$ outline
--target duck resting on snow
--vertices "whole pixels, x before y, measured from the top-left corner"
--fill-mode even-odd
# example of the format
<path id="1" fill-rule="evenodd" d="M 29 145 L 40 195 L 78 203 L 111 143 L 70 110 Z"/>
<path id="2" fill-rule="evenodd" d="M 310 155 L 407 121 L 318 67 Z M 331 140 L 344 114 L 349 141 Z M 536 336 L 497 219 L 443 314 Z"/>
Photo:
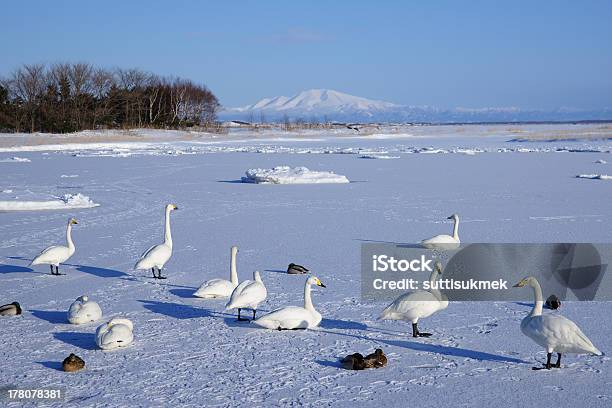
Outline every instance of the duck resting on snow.
<path id="1" fill-rule="evenodd" d="M 458 214 L 454 214 L 446 218 L 450 220 L 454 220 L 453 235 L 441 234 L 425 240 L 421 241 L 421 245 L 427 248 L 442 248 L 453 249 L 459 246 L 460 242 L 458 233 L 459 223 L 459 218 Z"/>
<path id="2" fill-rule="evenodd" d="M 533 367 L 534 370 L 557 368 L 561 368 L 561 354 L 568 353 L 602 355 L 602 352 L 596 348 L 588 338 L 574 322 L 558 314 L 542 314 L 543 300 L 541 286 L 535 277 L 525 277 L 513 287 L 523 287 L 528 286 L 532 288 L 534 293 L 534 305 L 532 311 L 521 322 L 521 330 L 524 334 L 546 350 L 547 354 L 547 363 L 542 367 Z M 553 365 L 551 361 L 552 352 L 557 352 L 557 362 Z"/>
<path id="3" fill-rule="evenodd" d="M 304 274 L 310 271 L 305 267 L 298 264 L 292 263 L 291 262 L 288 266 L 287 271 L 288 274 Z"/>
<path id="4" fill-rule="evenodd" d="M 233 290 L 229 301 L 226 306 L 226 310 L 238 308 L 238 321 L 248 320 L 240 317 L 241 309 L 252 309 L 253 313 L 253 320 L 255 319 L 257 307 L 260 303 L 266 299 L 267 295 L 267 290 L 261 278 L 259 271 L 255 271 L 253 274 L 253 280 L 245 280 Z"/>
<path id="5" fill-rule="evenodd" d="M 168 204 L 165 208 L 165 219 L 164 242 L 161 244 L 152 246 L 143 253 L 134 268 L 137 270 L 145 270 L 152 269 L 153 277 L 157 279 L 167 279 L 161 275 L 161 271 L 172 255 L 173 247 L 170 224 L 170 213 L 175 210 L 179 210 L 177 206 L 173 204 Z M 156 268 L 159 273 L 156 274 Z"/>
<path id="6" fill-rule="evenodd" d="M 39 255 L 34 258 L 30 264 L 30 266 L 42 264 L 50 264 L 51 274 L 56 276 L 60 275 L 59 270 L 59 265 L 69 259 L 75 253 L 75 247 L 71 237 L 72 225 L 79 224 L 75 218 L 71 218 L 68 220 L 66 234 L 67 246 L 51 246 L 43 250 Z M 55 266 L 55 272 L 53 271 Z"/>
<path id="7" fill-rule="evenodd" d="M 17 302 L 13 302 L 13 303 L 0 306 L 0 316 L 14 316 L 22 314 L 22 310 L 19 303 Z"/>
<path id="8" fill-rule="evenodd" d="M 233 291 L 238 285 L 238 279 L 236 267 L 236 256 L 238 252 L 238 246 L 232 246 L 230 253 L 231 257 L 230 264 L 230 280 L 220 279 L 219 278 L 206 281 L 200 287 L 194 294 L 194 296 L 202 298 L 217 298 L 230 297 Z"/>
<path id="9" fill-rule="evenodd" d="M 448 306 L 448 299 L 436 289 L 429 290 L 431 291 L 420 290 L 402 295 L 384 309 L 379 319 L 384 320 L 401 320 L 410 321 L 412 324 L 413 337 L 429 337 L 432 333 L 424 333 L 419 331 L 417 324 L 420 318 L 424 318 L 444 309 Z M 436 262 L 429 281 L 432 283 L 442 275 L 442 266 L 440 262 Z"/>

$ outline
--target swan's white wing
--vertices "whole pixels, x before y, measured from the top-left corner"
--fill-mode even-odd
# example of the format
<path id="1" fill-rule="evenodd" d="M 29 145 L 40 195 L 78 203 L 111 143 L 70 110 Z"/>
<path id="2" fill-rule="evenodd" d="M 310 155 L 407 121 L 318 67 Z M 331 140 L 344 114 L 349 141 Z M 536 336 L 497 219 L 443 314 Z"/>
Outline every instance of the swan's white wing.
<path id="1" fill-rule="evenodd" d="M 153 267 L 162 267 L 170 258 L 172 254 L 170 247 L 164 244 L 160 244 L 152 247 L 147 250 L 140 259 L 135 266 L 135 269 L 149 269 Z"/>
<path id="2" fill-rule="evenodd" d="M 238 308 L 255 306 L 265 299 L 267 295 L 267 291 L 265 287 L 262 283 L 255 281 L 249 281 L 243 286 L 244 282 L 235 289 L 228 304 L 227 308 Z"/>
<path id="3" fill-rule="evenodd" d="M 54 264 L 63 262 L 70 257 L 70 251 L 68 247 L 62 246 L 50 246 L 42 251 L 37 257 L 35 257 L 31 263 L 31 265 L 34 265 L 47 263 Z"/>
<path id="4" fill-rule="evenodd" d="M 312 318 L 312 314 L 304 308 L 295 306 L 290 306 L 278 309 L 257 319 L 253 322 L 259 326 L 271 329 L 288 329 L 309 328 L 309 322 Z"/>
<path id="5" fill-rule="evenodd" d="M 211 279 L 211 280 L 204 282 L 200 287 L 194 294 L 194 296 L 199 297 L 205 298 L 216 297 L 230 297 L 235 287 L 230 281 L 223 279 Z"/>
<path id="6" fill-rule="evenodd" d="M 553 347 L 556 352 L 585 353 L 602 354 L 592 343 L 588 338 L 574 322 L 560 315 L 548 315 L 543 315 L 538 319 L 531 319 L 535 323 L 531 327 L 539 332 L 540 335 L 546 338 Z"/>
<path id="7" fill-rule="evenodd" d="M 416 318 L 425 317 L 429 316 L 439 309 L 440 305 L 440 301 L 432 293 L 425 291 L 415 291 L 417 292 L 408 293 L 400 296 L 386 308 L 384 310 L 380 317 L 381 319 L 402 320 L 412 320 Z"/>

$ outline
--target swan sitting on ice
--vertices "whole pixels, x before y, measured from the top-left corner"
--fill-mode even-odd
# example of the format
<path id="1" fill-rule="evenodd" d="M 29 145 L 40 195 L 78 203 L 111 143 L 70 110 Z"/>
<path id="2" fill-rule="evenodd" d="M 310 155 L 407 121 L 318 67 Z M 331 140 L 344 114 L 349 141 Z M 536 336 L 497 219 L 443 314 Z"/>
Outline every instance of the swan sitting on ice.
<path id="1" fill-rule="evenodd" d="M 570 353 L 602 355 L 601 351 L 597 349 L 587 337 L 574 322 L 558 314 L 542 315 L 543 300 L 541 286 L 535 277 L 526 277 L 517 283 L 514 287 L 522 287 L 529 286 L 533 289 L 535 302 L 531 313 L 521 321 L 521 331 L 539 345 L 545 348 L 547 352 L 547 361 L 544 367 L 533 367 L 534 370 L 556 368 L 560 368 L 561 355 L 565 353 Z M 556 352 L 558 356 L 557 361 L 553 366 L 551 363 L 552 352 Z"/>
<path id="2" fill-rule="evenodd" d="M 83 295 L 76 299 L 71 305 L 68 312 L 68 321 L 72 324 L 81 324 L 98 321 L 102 316 L 102 312 L 100 306 L 95 302 L 89 300 L 87 296 Z"/>
<path id="3" fill-rule="evenodd" d="M 311 285 L 316 285 L 324 288 L 326 287 L 316 276 L 311 276 L 306 281 L 304 289 L 304 307 L 290 306 L 278 309 L 257 319 L 252 322 L 264 328 L 280 330 L 305 329 L 318 326 L 322 319 L 321 314 L 314 309 L 311 297 Z"/>
<path id="4" fill-rule="evenodd" d="M 22 310 L 19 303 L 17 302 L 13 302 L 13 303 L 0 306 L 0 316 L 14 316 L 22 314 Z"/>
<path id="5" fill-rule="evenodd" d="M 446 218 L 454 220 L 453 235 L 441 234 L 425 240 L 421 241 L 421 245 L 427 248 L 440 248 L 453 249 L 459 246 L 460 240 L 458 234 L 459 221 L 459 217 L 456 213 Z"/>
<path id="6" fill-rule="evenodd" d="M 109 350 L 130 345 L 133 341 L 133 324 L 129 319 L 116 317 L 98 327 L 96 331 L 96 343 L 102 350 Z"/>
<path id="7" fill-rule="evenodd" d="M 230 297 L 233 291 L 238 285 L 238 279 L 236 267 L 236 256 L 238 252 L 238 248 L 232 245 L 231 250 L 230 273 L 230 280 L 220 279 L 214 279 L 204 282 L 194 294 L 194 296 L 202 298 L 209 298 Z"/>
<path id="8" fill-rule="evenodd" d="M 419 319 L 427 317 L 441 310 L 447 308 L 448 304 L 447 298 L 437 290 L 429 290 L 431 291 L 420 290 L 402 295 L 384 309 L 379 319 L 386 320 L 403 320 L 412 322 L 413 337 L 426 337 L 431 336 L 431 333 L 423 333 L 418 330 L 417 324 Z M 433 283 L 442 273 L 442 266 L 440 262 L 436 262 L 434 269 L 430 276 L 430 283 Z"/>
<path id="9" fill-rule="evenodd" d="M 168 204 L 165 208 L 165 238 L 164 243 L 157 245 L 151 247 L 143 253 L 134 268 L 138 270 L 145 270 L 152 269 L 153 277 L 157 279 L 165 279 L 165 277 L 161 276 L 161 272 L 164 266 L 171 257 L 173 248 L 170 225 L 170 215 L 171 211 L 178 210 L 177 206 L 173 204 Z M 157 269 L 158 274 L 156 274 L 155 269 Z"/>
<path id="10" fill-rule="evenodd" d="M 253 274 L 253 280 L 245 280 L 233 290 L 229 301 L 226 306 L 226 310 L 237 308 L 238 310 L 238 320 L 248 320 L 240 318 L 241 309 L 246 308 L 253 310 L 253 319 L 255 319 L 257 305 L 267 298 L 267 290 L 261 278 L 259 271 L 255 271 Z"/>
<path id="11" fill-rule="evenodd" d="M 33 260 L 30 265 L 49 264 L 52 275 L 60 275 L 59 270 L 59 264 L 68 260 L 75 252 L 75 247 L 71 237 L 72 225 L 79 224 L 75 218 L 70 218 L 67 225 L 66 236 L 67 246 L 51 246 L 45 249 L 37 256 Z M 55 273 L 54 270 L 54 265 L 55 267 Z"/>

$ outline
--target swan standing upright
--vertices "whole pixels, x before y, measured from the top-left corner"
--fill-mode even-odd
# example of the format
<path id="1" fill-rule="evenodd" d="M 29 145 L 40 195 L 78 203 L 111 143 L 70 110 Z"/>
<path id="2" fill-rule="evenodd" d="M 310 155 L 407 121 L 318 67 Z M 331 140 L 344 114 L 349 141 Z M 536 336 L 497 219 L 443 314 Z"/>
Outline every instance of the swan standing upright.
<path id="1" fill-rule="evenodd" d="M 226 310 L 237 308 L 238 310 L 238 320 L 248 320 L 240 318 L 241 309 L 246 308 L 253 310 L 253 319 L 255 319 L 257 305 L 267 298 L 267 290 L 261 278 L 259 271 L 255 271 L 253 274 L 253 280 L 246 280 L 235 288 L 232 293 L 229 301 L 226 306 Z"/>
<path id="2" fill-rule="evenodd" d="M 238 285 L 238 279 L 236 267 L 236 256 L 238 252 L 237 246 L 231 246 L 230 275 L 230 280 L 220 279 L 212 279 L 204 282 L 194 294 L 194 296 L 202 298 L 209 298 L 230 297 L 233 291 Z"/>
<path id="3" fill-rule="evenodd" d="M 529 286 L 533 288 L 534 296 L 534 305 L 532 311 L 521 322 L 521 331 L 539 345 L 545 348 L 547 353 L 547 363 L 542 367 L 533 367 L 533 370 L 557 368 L 561 368 L 561 354 L 568 353 L 587 354 L 602 355 L 601 351 L 597 349 L 587 337 L 574 322 L 558 314 L 542 315 L 543 300 L 541 286 L 535 277 L 526 277 L 517 283 L 514 287 L 522 287 Z M 551 363 L 552 352 L 558 353 L 557 361 L 553 366 Z"/>
<path id="4" fill-rule="evenodd" d="M 456 213 L 446 218 L 454 220 L 453 235 L 441 234 L 425 240 L 421 241 L 422 245 L 427 248 L 445 248 L 452 249 L 457 247 L 460 243 L 458 232 L 459 224 L 459 217 Z"/>
<path id="5" fill-rule="evenodd" d="M 51 246 L 45 249 L 37 256 L 33 260 L 30 265 L 50 264 L 51 274 L 56 276 L 60 275 L 59 270 L 59 264 L 68 260 L 75 252 L 75 247 L 71 237 L 72 225 L 79 224 L 75 218 L 69 218 L 67 225 L 66 234 L 67 246 Z M 54 265 L 55 267 L 55 273 L 54 270 Z"/>
<path id="6" fill-rule="evenodd" d="M 417 326 L 419 318 L 424 318 L 448 307 L 448 300 L 436 288 L 429 291 L 420 290 L 402 295 L 384 309 L 379 319 L 386 320 L 401 320 L 410 321 L 412 324 L 413 337 L 429 337 L 432 333 L 424 333 L 419 331 Z M 442 266 L 440 262 L 436 263 L 429 279 L 430 285 L 442 274 Z"/>
<path id="7" fill-rule="evenodd" d="M 321 314 L 314 308 L 311 297 L 311 286 L 316 285 L 324 288 L 326 287 L 316 276 L 311 276 L 306 280 L 304 290 L 304 307 L 290 306 L 278 309 L 267 314 L 252 322 L 264 328 L 279 330 L 305 329 L 318 326 L 322 319 Z"/>
<path id="8" fill-rule="evenodd" d="M 153 277 L 157 279 L 164 279 L 166 278 L 160 275 L 163 268 L 172 255 L 173 244 L 172 241 L 170 223 L 170 213 L 175 210 L 179 210 L 177 206 L 173 204 L 168 204 L 165 208 L 165 238 L 164 243 L 152 246 L 143 253 L 134 268 L 138 270 L 145 270 L 152 269 Z M 158 274 L 154 273 L 157 268 Z"/>

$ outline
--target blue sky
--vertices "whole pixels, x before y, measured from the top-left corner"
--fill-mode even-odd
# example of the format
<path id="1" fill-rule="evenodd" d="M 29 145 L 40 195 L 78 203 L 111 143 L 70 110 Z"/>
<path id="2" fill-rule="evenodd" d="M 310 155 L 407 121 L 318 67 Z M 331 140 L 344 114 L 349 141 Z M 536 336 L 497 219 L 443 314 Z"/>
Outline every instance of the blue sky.
<path id="1" fill-rule="evenodd" d="M 308 1 L 219 1 L 106 1 L 102 2 L 52 1 L 3 2 L 0 15 L 0 75 L 5 75 L 22 63 L 69 61 L 85 61 L 108 67 L 137 67 L 161 74 L 187 77 L 208 85 L 226 106 L 238 106 L 254 102 L 264 96 L 291 95 L 305 89 L 328 88 L 361 96 L 404 104 L 449 107 L 515 106 L 533 109 L 568 107 L 595 109 L 612 106 L 612 1 Z"/>

